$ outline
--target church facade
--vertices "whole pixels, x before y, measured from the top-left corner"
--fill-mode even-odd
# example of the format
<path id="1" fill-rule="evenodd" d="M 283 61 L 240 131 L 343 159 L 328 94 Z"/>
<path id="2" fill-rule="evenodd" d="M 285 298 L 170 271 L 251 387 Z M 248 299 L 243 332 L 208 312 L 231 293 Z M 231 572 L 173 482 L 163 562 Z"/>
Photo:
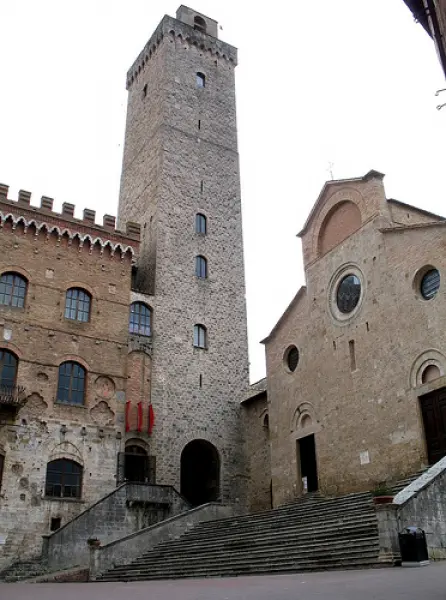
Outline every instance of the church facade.
<path id="1" fill-rule="evenodd" d="M 326 183 L 301 232 L 306 282 L 264 342 L 266 351 L 269 430 L 273 503 L 279 505 L 305 493 L 318 490 L 331 495 L 372 489 L 385 482 L 391 482 L 415 473 L 446 455 L 446 337 L 445 333 L 446 222 L 444 218 L 386 197 L 381 173 L 371 171 L 363 177 Z"/>
<path id="2" fill-rule="evenodd" d="M 31 203 L 31 194 L 21 190 L 18 199 L 10 199 L 7 185 L 0 186 L 0 471 L 0 568 L 20 558 L 39 555 L 43 535 L 56 530 L 125 481 L 174 486 L 192 506 L 213 500 L 246 505 L 246 474 L 239 407 L 249 384 L 239 169 L 237 143 L 234 70 L 237 64 L 237 49 L 219 40 L 216 21 L 181 5 L 175 18 L 165 16 L 127 74 L 128 105 L 118 221 L 106 214 L 102 225 L 95 224 L 95 212 L 85 208 L 82 220 L 74 217 L 75 206 L 65 203 L 61 214 L 53 212 L 53 200 L 44 196 L 39 207 Z"/>

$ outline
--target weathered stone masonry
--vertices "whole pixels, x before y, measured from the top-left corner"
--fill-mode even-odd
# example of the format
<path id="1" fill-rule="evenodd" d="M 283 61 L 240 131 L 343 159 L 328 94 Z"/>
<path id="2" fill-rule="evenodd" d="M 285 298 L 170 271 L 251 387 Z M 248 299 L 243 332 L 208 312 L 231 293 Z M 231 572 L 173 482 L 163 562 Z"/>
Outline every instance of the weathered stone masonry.
<path id="1" fill-rule="evenodd" d="M 221 463 L 221 499 L 240 502 L 245 479 L 245 471 L 241 441 L 240 404 L 248 384 L 247 341 L 239 173 L 236 126 L 234 68 L 237 62 L 236 49 L 216 39 L 217 29 L 210 36 L 193 28 L 195 12 L 181 6 L 177 14 L 188 22 L 165 16 L 154 34 L 127 74 L 129 97 L 118 222 L 133 220 L 141 223 L 143 235 L 137 278 L 139 291 L 147 293 L 154 311 L 152 382 L 152 402 L 156 413 L 162 416 L 150 444 L 157 457 L 157 470 L 164 483 L 176 485 L 180 478 L 181 453 L 188 442 L 198 438 L 211 442 L 219 452 Z M 207 349 L 193 347 L 194 324 L 203 324 L 207 330 Z M 207 258 L 208 278 L 196 277 L 194 260 L 198 254 Z M 203 213 L 208 221 L 206 235 L 195 232 L 195 215 Z M 205 87 L 197 87 L 197 72 L 205 76 Z"/>
<path id="2" fill-rule="evenodd" d="M 73 219 L 74 206 L 65 204 L 63 214 L 53 213 L 51 199 L 43 198 L 41 208 L 30 206 L 30 193 L 20 191 L 18 203 L 7 199 L 7 186 L 0 186 L 0 273 L 16 272 L 27 280 L 27 290 L 23 309 L 0 304 L 0 347 L 13 353 L 18 359 L 17 384 L 25 388 L 26 402 L 16 415 L 6 412 L 4 404 L 0 404 L 0 449 L 4 463 L 0 494 L 0 565 L 18 556 L 24 557 L 39 553 L 42 533 L 49 531 L 53 518 L 65 523 L 87 505 L 116 486 L 116 456 L 123 442 L 129 294 L 132 258 L 139 246 L 139 227 L 130 225 L 127 234 L 114 230 L 114 219 L 106 216 L 103 227 L 95 225 L 92 211 L 82 220 Z M 70 459 L 84 467 L 81 500 L 48 498 L 44 494 L 47 462 L 60 458 Z M 61 404 L 56 397 L 59 365 L 66 360 L 73 360 L 85 367 L 87 374 L 85 403 L 80 406 Z M 84 323 L 64 318 L 66 289 L 78 286 L 88 291 L 92 298 L 90 322 Z"/>
<path id="3" fill-rule="evenodd" d="M 7 198 L 8 186 L 0 186 L 0 276 L 13 272 L 27 284 L 24 307 L 14 308 L 8 299 L 0 305 L 0 351 L 19 361 L 13 388 L 20 391 L 20 402 L 0 404 L 0 472 L 0 567 L 40 553 L 42 536 L 70 520 L 126 479 L 201 490 L 199 499 L 220 500 L 246 507 L 247 475 L 241 429 L 240 403 L 248 386 L 248 361 L 239 174 L 236 127 L 234 70 L 238 51 L 217 39 L 217 22 L 182 6 L 174 19 L 165 17 L 127 75 L 129 97 L 119 212 L 119 230 L 115 230 L 115 218 L 105 215 L 102 227 L 95 223 L 95 212 L 85 208 L 82 220 L 74 218 L 74 206 L 65 202 L 61 215 L 54 212 L 52 198 L 43 197 L 39 208 L 30 204 L 31 193 L 20 191 L 17 202 Z M 81 490 L 76 497 L 47 497 L 46 488 L 48 462 L 61 459 L 81 468 Z M 77 363 L 86 373 L 83 403 L 60 403 L 59 377 L 65 361 Z M 81 289 L 91 301 L 87 320 L 65 318 L 69 289 Z M 132 331 L 133 302 L 147 312 L 145 330 Z M 196 256 L 205 257 L 207 269 L 203 278 L 196 275 Z M 196 213 L 205 215 L 205 230 L 196 231 Z M 206 337 L 203 343 L 194 339 L 197 324 Z M 123 453 L 134 453 L 133 472 Z M 184 449 L 191 449 L 188 466 L 183 464 Z M 137 456 L 150 459 L 140 470 Z"/>

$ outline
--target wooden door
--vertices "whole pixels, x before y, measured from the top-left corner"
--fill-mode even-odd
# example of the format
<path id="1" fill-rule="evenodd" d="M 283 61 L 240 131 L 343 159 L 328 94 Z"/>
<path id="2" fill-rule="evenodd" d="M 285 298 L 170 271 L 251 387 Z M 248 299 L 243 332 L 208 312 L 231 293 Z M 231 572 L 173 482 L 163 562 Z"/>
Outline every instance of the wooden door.
<path id="1" fill-rule="evenodd" d="M 420 397 L 420 400 L 426 439 L 429 463 L 433 464 L 446 455 L 446 387 Z"/>

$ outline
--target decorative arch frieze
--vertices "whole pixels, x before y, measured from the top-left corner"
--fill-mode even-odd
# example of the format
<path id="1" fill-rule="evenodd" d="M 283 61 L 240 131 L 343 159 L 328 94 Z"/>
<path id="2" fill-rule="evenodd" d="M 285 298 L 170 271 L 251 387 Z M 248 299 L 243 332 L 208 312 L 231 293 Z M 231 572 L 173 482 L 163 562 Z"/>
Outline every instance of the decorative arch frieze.
<path id="1" fill-rule="evenodd" d="M 446 356 L 436 349 L 428 349 L 419 355 L 414 361 L 411 368 L 409 378 L 410 388 L 417 388 L 424 385 L 423 376 L 424 371 L 430 366 L 434 366 L 438 368 L 440 377 L 444 376 L 446 372 Z"/>
<path id="2" fill-rule="evenodd" d="M 119 243 L 115 243 L 110 240 L 99 237 L 95 237 L 89 234 L 85 234 L 65 228 L 32 219 L 29 220 L 22 216 L 17 217 L 11 213 L 4 213 L 0 211 L 0 228 L 4 227 L 5 223 L 11 223 L 13 233 L 18 225 L 23 225 L 25 235 L 31 231 L 36 239 L 43 233 L 48 240 L 54 233 L 57 237 L 57 244 L 61 243 L 62 238 L 66 238 L 70 247 L 75 239 L 79 244 L 79 251 L 81 251 L 86 243 L 90 245 L 89 250 L 91 254 L 96 246 L 101 256 L 107 248 L 110 252 L 110 256 L 117 255 L 122 261 L 128 253 L 132 258 L 134 255 L 134 250 L 131 246 Z"/>

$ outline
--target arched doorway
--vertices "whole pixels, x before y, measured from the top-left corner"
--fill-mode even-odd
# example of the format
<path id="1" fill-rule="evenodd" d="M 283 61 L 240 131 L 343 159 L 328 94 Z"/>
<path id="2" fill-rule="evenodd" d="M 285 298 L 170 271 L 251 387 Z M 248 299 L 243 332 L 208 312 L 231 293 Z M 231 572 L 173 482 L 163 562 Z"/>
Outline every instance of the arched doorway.
<path id="1" fill-rule="evenodd" d="M 204 440 L 194 440 L 185 446 L 181 455 L 181 493 L 193 506 L 197 506 L 209 502 L 218 500 L 220 491 L 220 461 L 217 449 L 210 443 Z"/>

